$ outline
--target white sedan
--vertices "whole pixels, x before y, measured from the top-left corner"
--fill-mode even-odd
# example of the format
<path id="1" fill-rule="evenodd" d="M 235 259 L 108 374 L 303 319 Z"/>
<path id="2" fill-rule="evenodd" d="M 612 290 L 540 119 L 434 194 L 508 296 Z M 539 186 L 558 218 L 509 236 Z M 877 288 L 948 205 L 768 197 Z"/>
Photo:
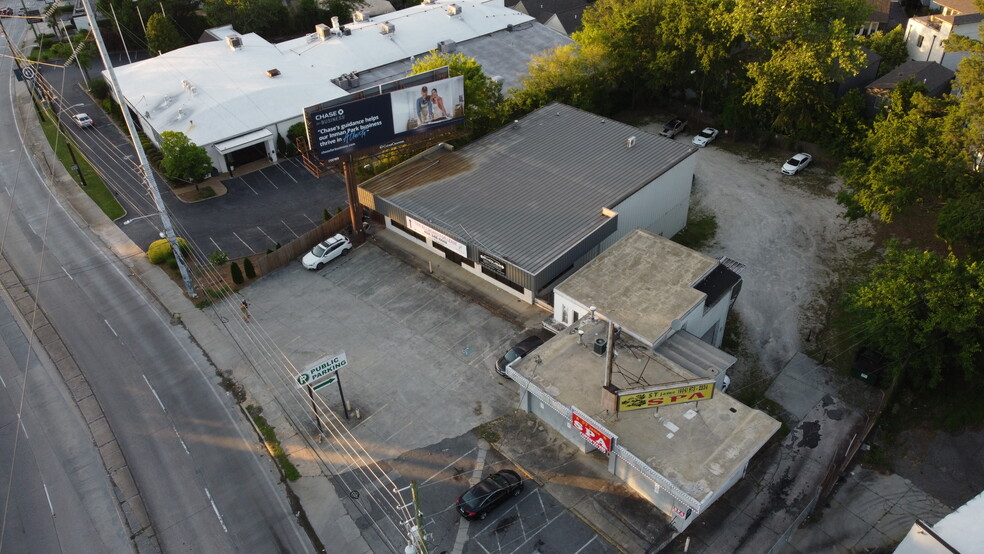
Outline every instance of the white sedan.
<path id="1" fill-rule="evenodd" d="M 719 130 L 710 127 L 705 128 L 692 139 L 692 143 L 696 146 L 701 147 L 705 147 L 718 136 Z"/>
<path id="2" fill-rule="evenodd" d="M 812 156 L 807 153 L 798 153 L 786 161 L 781 170 L 782 174 L 789 175 L 794 175 L 809 165 L 812 160 Z"/>
<path id="3" fill-rule="evenodd" d="M 85 113 L 79 113 L 72 116 L 73 121 L 75 122 L 78 127 L 83 128 L 93 127 L 93 120 Z"/>
<path id="4" fill-rule="evenodd" d="M 331 237 L 315 246 L 313 249 L 302 258 L 302 265 L 306 268 L 312 270 L 319 270 L 330 261 L 347 253 L 352 248 L 352 244 L 348 238 L 341 234 L 337 234 Z"/>

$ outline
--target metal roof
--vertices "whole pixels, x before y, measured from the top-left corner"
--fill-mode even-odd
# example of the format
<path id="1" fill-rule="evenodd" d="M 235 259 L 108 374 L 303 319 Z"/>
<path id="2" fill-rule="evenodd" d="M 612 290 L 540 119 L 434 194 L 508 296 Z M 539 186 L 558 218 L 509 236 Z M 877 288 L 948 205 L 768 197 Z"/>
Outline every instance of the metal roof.
<path id="1" fill-rule="evenodd" d="M 360 185 L 365 191 L 384 198 L 390 204 L 445 233 L 503 259 L 534 275 L 610 219 L 601 208 L 612 208 L 698 150 L 689 144 L 649 134 L 637 128 L 560 104 L 550 104 L 455 152 L 436 148 Z"/>

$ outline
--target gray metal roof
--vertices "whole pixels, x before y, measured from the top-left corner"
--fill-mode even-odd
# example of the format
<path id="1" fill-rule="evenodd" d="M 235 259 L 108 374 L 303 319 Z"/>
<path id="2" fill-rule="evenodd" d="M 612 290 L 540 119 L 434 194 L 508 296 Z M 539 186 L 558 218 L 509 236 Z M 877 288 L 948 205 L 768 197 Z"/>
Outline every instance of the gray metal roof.
<path id="1" fill-rule="evenodd" d="M 698 150 L 690 144 L 649 134 L 639 129 L 561 104 L 551 104 L 455 152 L 437 148 L 362 184 L 362 188 L 445 233 L 506 260 L 534 275 L 608 220 L 601 209 L 613 207 Z M 628 138 L 636 137 L 629 148 Z"/>
<path id="2" fill-rule="evenodd" d="M 724 373 L 737 362 L 737 358 L 701 340 L 687 331 L 677 331 L 656 348 L 656 352 L 698 376 L 716 379 L 719 374 Z"/>

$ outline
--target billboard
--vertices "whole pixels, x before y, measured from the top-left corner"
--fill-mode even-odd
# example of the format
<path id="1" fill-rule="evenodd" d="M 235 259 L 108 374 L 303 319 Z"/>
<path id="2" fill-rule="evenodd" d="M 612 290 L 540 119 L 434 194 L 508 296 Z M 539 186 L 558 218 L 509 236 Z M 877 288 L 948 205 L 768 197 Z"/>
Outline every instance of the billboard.
<path id="1" fill-rule="evenodd" d="M 309 143 L 319 159 L 326 161 L 381 145 L 394 146 L 402 143 L 406 137 L 450 125 L 458 124 L 464 121 L 464 80 L 462 76 L 452 77 L 421 83 L 418 75 L 396 82 L 396 87 L 405 85 L 405 89 L 382 85 L 378 90 L 390 89 L 377 95 L 373 89 L 356 94 L 357 99 L 341 103 L 306 108 L 304 114 Z"/>
<path id="2" fill-rule="evenodd" d="M 693 381 L 685 385 L 676 384 L 652 387 L 639 391 L 618 392 L 618 411 L 623 411 L 657 407 L 703 400 L 712 398 L 715 386 L 715 380 L 702 380 L 700 381 Z"/>

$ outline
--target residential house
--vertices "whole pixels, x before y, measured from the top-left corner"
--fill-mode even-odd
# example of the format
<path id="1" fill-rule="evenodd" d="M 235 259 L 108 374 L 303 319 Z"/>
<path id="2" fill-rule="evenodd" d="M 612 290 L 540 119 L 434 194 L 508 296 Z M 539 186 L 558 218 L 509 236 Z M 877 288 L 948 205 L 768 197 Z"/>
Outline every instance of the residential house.
<path id="1" fill-rule="evenodd" d="M 905 35 L 910 60 L 936 62 L 955 72 L 960 61 L 969 54 L 965 52 L 947 51 L 943 43 L 953 35 L 959 35 L 975 39 L 979 39 L 979 27 L 984 17 L 979 11 L 973 0 L 934 0 L 929 7 L 934 10 L 940 10 L 940 13 L 910 18 L 907 24 Z"/>

